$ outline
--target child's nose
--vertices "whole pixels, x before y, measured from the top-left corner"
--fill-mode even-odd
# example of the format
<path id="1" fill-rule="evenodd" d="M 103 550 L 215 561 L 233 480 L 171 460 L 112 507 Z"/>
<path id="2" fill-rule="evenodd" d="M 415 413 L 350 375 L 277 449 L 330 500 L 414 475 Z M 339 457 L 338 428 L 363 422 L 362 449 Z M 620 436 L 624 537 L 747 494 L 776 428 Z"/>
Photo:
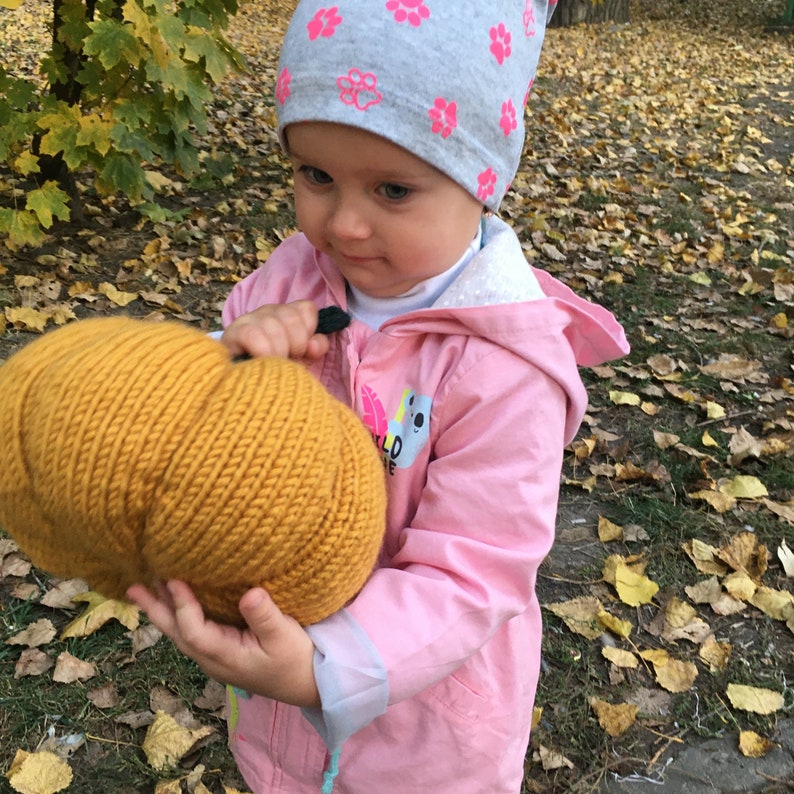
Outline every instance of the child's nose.
<path id="1" fill-rule="evenodd" d="M 370 227 L 363 209 L 358 202 L 341 198 L 336 203 L 330 215 L 328 223 L 329 233 L 339 239 L 366 239 L 370 234 Z"/>

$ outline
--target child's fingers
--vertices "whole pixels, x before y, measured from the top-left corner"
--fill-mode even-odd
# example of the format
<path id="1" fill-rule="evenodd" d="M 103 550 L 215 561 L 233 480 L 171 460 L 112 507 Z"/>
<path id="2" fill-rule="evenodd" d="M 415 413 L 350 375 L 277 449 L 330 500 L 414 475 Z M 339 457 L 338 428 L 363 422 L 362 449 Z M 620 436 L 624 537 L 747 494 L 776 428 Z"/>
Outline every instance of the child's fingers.
<path id="1" fill-rule="evenodd" d="M 267 592 L 261 588 L 252 588 L 241 599 L 239 605 L 240 612 L 251 631 L 257 638 L 262 646 L 266 647 L 279 633 L 284 628 L 283 621 L 288 620 L 272 600 Z"/>
<path id="2" fill-rule="evenodd" d="M 145 613 L 153 625 L 168 636 L 173 636 L 176 624 L 174 611 L 169 599 L 159 598 L 142 584 L 134 584 L 127 589 L 126 594 L 130 601 Z"/>
<path id="3" fill-rule="evenodd" d="M 202 607 L 189 585 L 179 580 L 172 580 L 167 583 L 167 588 L 173 602 L 173 614 L 176 631 L 181 641 L 177 644 L 197 649 L 201 649 L 210 634 L 205 631 L 208 622 L 206 618 Z"/>

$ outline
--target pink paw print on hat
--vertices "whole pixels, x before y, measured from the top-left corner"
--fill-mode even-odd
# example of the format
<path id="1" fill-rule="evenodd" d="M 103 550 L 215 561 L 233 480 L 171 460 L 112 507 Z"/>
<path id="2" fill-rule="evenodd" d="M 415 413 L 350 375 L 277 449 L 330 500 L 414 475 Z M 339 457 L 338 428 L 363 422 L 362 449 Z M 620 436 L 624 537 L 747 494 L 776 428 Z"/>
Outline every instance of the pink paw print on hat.
<path id="1" fill-rule="evenodd" d="M 320 36 L 325 37 L 330 37 L 334 35 L 336 28 L 342 21 L 342 17 L 338 13 L 338 6 L 331 6 L 333 7 L 319 9 L 310 22 L 306 26 L 311 42 Z"/>
<path id="2" fill-rule="evenodd" d="M 419 27 L 423 20 L 430 18 L 430 10 L 425 4 L 425 0 L 389 0 L 386 4 L 387 10 L 392 11 L 396 22 L 401 23 L 407 20 L 412 27 Z"/>
<path id="3" fill-rule="evenodd" d="M 279 103 L 283 105 L 291 93 L 290 84 L 292 76 L 288 69 L 284 67 L 278 76 L 276 88 L 276 96 Z"/>
<path id="4" fill-rule="evenodd" d="M 364 73 L 355 68 L 351 68 L 346 76 L 341 76 L 336 80 L 340 90 L 340 99 L 344 104 L 351 105 L 362 111 L 381 102 L 382 94 L 377 88 L 377 77 L 371 73 Z"/>
<path id="5" fill-rule="evenodd" d="M 455 102 L 448 102 L 442 97 L 437 97 L 434 101 L 433 107 L 428 111 L 428 115 L 433 123 L 431 129 L 434 134 L 440 133 L 442 138 L 446 139 L 457 126 L 457 120 L 456 113 L 457 107 Z"/>
<path id="6" fill-rule="evenodd" d="M 526 6 L 523 15 L 523 21 L 525 30 L 525 34 L 528 38 L 536 34 L 536 24 L 534 14 L 534 9 L 533 0 L 526 0 Z"/>
<path id="7" fill-rule="evenodd" d="M 478 196 L 484 203 L 494 193 L 497 176 L 490 167 L 478 175 Z"/>
<path id="8" fill-rule="evenodd" d="M 499 23 L 498 26 L 491 27 L 490 32 L 490 37 L 491 41 L 490 50 L 500 65 L 511 55 L 512 51 L 511 44 L 512 36 L 503 23 Z"/>
<path id="9" fill-rule="evenodd" d="M 511 99 L 506 100 L 508 101 L 502 103 L 502 113 L 500 121 L 500 125 L 506 137 L 510 135 L 511 132 L 517 128 L 517 118 L 516 109 Z"/>

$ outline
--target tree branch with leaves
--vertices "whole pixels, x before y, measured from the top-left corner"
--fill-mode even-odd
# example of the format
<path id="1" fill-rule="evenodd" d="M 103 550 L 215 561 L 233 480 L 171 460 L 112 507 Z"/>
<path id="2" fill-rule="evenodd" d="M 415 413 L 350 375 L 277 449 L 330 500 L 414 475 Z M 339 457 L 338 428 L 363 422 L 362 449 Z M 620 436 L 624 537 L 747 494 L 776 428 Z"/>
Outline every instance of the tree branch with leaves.
<path id="1" fill-rule="evenodd" d="M 207 107 L 212 97 L 211 86 L 220 82 L 230 71 L 242 68 L 242 57 L 223 36 L 231 17 L 237 10 L 237 0 L 87 0 L 53 0 L 52 47 L 40 61 L 41 82 L 11 73 L 0 65 L 0 159 L 24 189 L 14 191 L 12 206 L 0 206 L 0 239 L 10 248 L 40 244 L 55 220 L 80 219 L 81 205 L 74 175 L 87 172 L 99 196 L 121 193 L 144 213 L 156 215 L 157 168 L 166 164 L 187 178 L 200 170 L 196 136 L 206 133 Z M 0 0 L 1 6 L 15 11 L 25 0 Z"/>

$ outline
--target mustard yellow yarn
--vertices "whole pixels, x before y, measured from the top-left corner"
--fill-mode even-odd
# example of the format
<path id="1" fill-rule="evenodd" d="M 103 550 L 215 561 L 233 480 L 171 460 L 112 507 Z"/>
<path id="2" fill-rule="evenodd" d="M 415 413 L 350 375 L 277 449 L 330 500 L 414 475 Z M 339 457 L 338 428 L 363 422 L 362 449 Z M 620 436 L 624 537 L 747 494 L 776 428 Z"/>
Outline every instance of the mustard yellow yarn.
<path id="1" fill-rule="evenodd" d="M 223 347 L 197 330 L 174 323 L 153 323 L 123 318 L 76 321 L 28 345 L 0 366 L 0 524 L 40 568 L 59 576 L 84 577 L 99 593 L 121 599 L 130 583 L 180 578 L 189 582 L 211 618 L 239 624 L 238 598 L 253 585 L 265 586 L 280 608 L 306 626 L 330 615 L 357 593 L 373 568 L 385 527 L 385 490 L 383 468 L 368 432 L 352 411 L 335 399 L 299 364 L 275 357 L 232 363 Z"/>

